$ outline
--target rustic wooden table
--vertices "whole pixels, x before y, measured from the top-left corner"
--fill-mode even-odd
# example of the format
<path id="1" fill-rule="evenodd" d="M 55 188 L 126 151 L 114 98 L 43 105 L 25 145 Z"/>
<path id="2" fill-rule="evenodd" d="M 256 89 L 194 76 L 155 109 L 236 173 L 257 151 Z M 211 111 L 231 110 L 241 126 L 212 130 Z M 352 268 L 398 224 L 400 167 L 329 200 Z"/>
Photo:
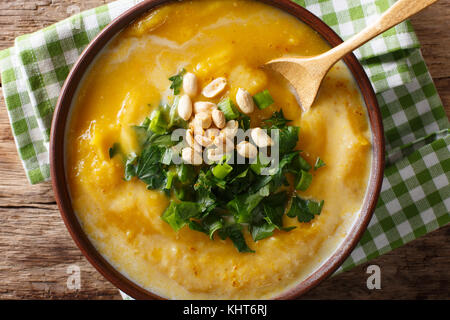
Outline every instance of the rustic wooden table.
<path id="1" fill-rule="evenodd" d="M 28 183 L 16 151 L 7 116 L 3 96 L 0 99 L 0 284 L 0 299 L 121 299 L 117 289 L 100 275 L 82 255 L 70 237 L 60 217 L 49 182 L 31 187 Z M 368 290 L 366 286 L 366 269 L 369 264 L 363 265 L 325 281 L 304 297 L 311 299 L 416 299 L 450 298 L 450 274 L 448 270 L 450 263 L 450 226 L 446 226 L 370 262 L 381 267 L 381 290 Z M 106 2 L 101 0 L 68 1 L 56 0 L 0 0 L 0 50 L 12 46 L 16 37 L 47 26 L 71 15 L 77 7 L 82 10 L 95 7 Z M 442 0 L 411 19 L 420 39 L 424 56 L 442 99 L 448 116 L 450 114 L 450 52 L 447 47 L 450 42 L 450 0 Z M 81 271 L 81 290 L 68 289 L 68 267 L 72 265 L 78 265 Z"/>

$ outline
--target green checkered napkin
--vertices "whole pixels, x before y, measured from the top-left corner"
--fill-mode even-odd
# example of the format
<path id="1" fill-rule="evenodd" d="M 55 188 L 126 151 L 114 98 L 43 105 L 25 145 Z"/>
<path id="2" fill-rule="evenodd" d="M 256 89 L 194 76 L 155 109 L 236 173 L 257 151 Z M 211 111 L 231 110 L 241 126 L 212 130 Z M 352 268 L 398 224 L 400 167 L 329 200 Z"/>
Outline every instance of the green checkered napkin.
<path id="1" fill-rule="evenodd" d="M 369 77 L 376 92 L 383 118 L 386 139 L 387 165 L 380 199 L 374 216 L 361 241 L 339 271 L 347 270 L 400 246 L 449 222 L 450 196 L 449 178 L 450 166 L 450 140 L 448 121 L 437 92 L 421 55 L 418 41 L 409 22 L 405 22 L 388 31 L 355 51 Z M 0 67 L 3 90 L 16 144 L 28 178 L 33 184 L 48 180 L 49 176 L 48 144 L 52 114 L 63 82 L 78 56 L 95 35 L 113 19 L 139 1 L 121 0 L 84 12 L 35 33 L 17 38 L 14 47 L 0 52 Z M 376 19 L 379 15 L 393 4 L 395 0 L 296 0 L 297 3 L 305 7 L 321 18 L 344 39 L 356 33 Z"/>

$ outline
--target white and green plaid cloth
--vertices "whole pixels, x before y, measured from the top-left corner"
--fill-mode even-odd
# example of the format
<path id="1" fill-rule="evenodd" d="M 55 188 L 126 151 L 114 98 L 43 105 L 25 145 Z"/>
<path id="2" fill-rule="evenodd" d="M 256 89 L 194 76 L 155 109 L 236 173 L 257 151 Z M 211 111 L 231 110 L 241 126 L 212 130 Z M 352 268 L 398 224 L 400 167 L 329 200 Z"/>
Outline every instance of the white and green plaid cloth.
<path id="1" fill-rule="evenodd" d="M 450 143 L 449 124 L 441 102 L 421 54 L 418 41 L 409 22 L 405 22 L 390 30 L 355 51 L 366 71 L 376 92 L 383 118 L 386 139 L 387 163 L 381 195 L 375 214 L 360 242 L 339 271 L 346 270 L 376 257 L 450 222 L 450 188 L 449 184 L 450 166 Z M 49 180 L 49 162 L 48 147 L 51 119 L 60 90 L 69 71 L 82 51 L 101 29 L 120 14 L 138 2 L 134 0 L 120 0 L 104 6 L 84 12 L 37 32 L 17 38 L 14 47 L 0 52 L 0 67 L 3 91 L 15 141 L 29 181 L 33 184 Z M 305 7 L 321 18 L 344 39 L 358 32 L 393 4 L 395 0 L 296 0 L 297 3 Z"/>

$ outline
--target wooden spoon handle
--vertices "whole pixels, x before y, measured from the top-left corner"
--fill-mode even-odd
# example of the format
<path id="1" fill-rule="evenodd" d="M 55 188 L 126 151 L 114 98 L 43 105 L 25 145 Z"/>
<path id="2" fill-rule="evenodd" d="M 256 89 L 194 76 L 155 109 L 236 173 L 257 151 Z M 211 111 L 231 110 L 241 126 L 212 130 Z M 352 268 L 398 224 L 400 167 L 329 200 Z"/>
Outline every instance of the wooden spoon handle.
<path id="1" fill-rule="evenodd" d="M 375 23 L 370 25 L 338 46 L 323 54 L 322 57 L 330 62 L 330 67 L 348 53 L 363 45 L 363 44 L 396 25 L 439 0 L 399 0 L 382 15 L 378 19 Z"/>

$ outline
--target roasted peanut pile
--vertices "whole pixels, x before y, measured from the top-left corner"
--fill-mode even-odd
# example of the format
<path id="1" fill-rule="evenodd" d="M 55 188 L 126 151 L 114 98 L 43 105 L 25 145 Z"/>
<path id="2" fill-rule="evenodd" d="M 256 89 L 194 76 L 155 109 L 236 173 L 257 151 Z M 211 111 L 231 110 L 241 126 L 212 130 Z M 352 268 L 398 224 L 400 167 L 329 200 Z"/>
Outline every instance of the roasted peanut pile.
<path id="1" fill-rule="evenodd" d="M 203 162 L 202 153 L 204 148 L 208 148 L 207 153 L 208 160 L 215 162 L 219 161 L 228 153 L 236 149 L 238 154 L 246 158 L 252 159 L 257 156 L 257 147 L 263 148 L 273 145 L 273 141 L 264 130 L 259 127 L 251 128 L 251 136 L 256 146 L 248 141 L 243 141 L 235 145 L 234 141 L 238 128 L 238 122 L 235 120 L 226 121 L 225 115 L 214 102 L 200 101 L 193 102 L 192 98 L 198 95 L 198 82 L 195 74 L 188 72 L 183 77 L 183 88 L 184 94 L 181 95 L 178 105 L 178 113 L 181 118 L 189 122 L 189 128 L 186 132 L 186 140 L 189 146 L 182 150 L 182 158 L 184 162 L 195 165 L 201 165 Z M 241 112 L 248 115 L 254 111 L 255 105 L 251 94 L 243 88 L 239 88 L 236 94 L 236 102 Z M 202 89 L 201 94 L 207 98 L 213 98 L 220 94 L 227 86 L 227 79 L 220 77 L 215 79 Z"/>

